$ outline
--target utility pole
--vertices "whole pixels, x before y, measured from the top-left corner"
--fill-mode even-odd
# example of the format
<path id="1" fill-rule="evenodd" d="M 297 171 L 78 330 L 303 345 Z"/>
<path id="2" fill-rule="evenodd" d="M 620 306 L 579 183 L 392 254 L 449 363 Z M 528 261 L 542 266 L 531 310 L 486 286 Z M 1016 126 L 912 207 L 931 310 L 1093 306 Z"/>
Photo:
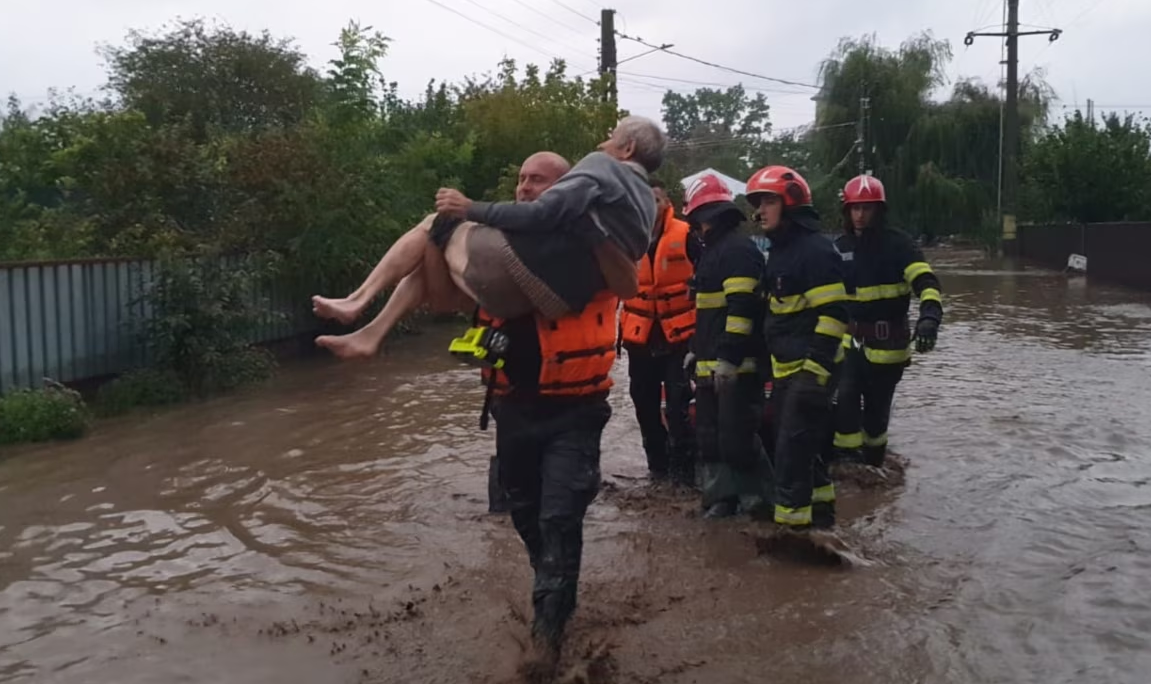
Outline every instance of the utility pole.
<path id="1" fill-rule="evenodd" d="M 1094 104 L 1093 99 L 1088 98 L 1087 103 L 1087 112 L 1086 117 L 1089 123 L 1094 124 Z"/>
<path id="2" fill-rule="evenodd" d="M 613 102 L 617 101 L 616 73 L 617 63 L 617 58 L 614 23 L 615 10 L 602 8 L 601 13 L 600 65 L 599 72 L 601 76 L 611 75 L 607 97 Z"/>
<path id="3" fill-rule="evenodd" d="M 989 33 L 969 32 L 963 41 L 966 46 L 972 45 L 975 37 L 1002 37 L 1006 39 L 1006 54 L 1007 77 L 1004 105 L 1001 157 L 1001 179 L 1002 197 L 1000 209 L 1002 229 L 1003 250 L 1007 254 L 1013 254 L 1016 248 L 1017 231 L 1016 226 L 1018 175 L 1020 151 L 1020 123 L 1018 103 L 1018 40 L 1020 36 L 1047 35 L 1051 43 L 1059 38 L 1062 32 L 1059 28 L 1019 32 L 1019 0 L 1007 0 L 1007 24 L 1005 32 Z"/>
<path id="4" fill-rule="evenodd" d="M 868 172 L 869 168 L 867 153 L 869 149 L 866 135 L 868 128 L 870 104 L 870 98 L 866 95 L 860 96 L 860 111 L 858 119 L 857 131 L 858 171 L 859 175 L 863 175 Z M 866 84 L 864 84 L 864 92 L 867 93 Z"/>

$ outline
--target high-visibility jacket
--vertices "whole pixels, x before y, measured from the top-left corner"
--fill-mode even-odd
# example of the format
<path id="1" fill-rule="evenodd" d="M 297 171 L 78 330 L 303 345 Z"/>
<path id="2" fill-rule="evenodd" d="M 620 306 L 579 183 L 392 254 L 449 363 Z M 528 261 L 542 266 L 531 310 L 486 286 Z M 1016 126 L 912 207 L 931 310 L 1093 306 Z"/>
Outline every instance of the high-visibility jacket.
<path id="1" fill-rule="evenodd" d="M 499 369 L 485 368 L 482 372 L 483 379 L 498 397 L 514 391 L 545 396 L 578 396 L 607 392 L 614 384 L 609 374 L 616 358 L 616 314 L 620 298 L 605 290 L 596 295 L 581 312 L 550 320 L 538 314 L 533 314 L 535 339 L 527 338 L 505 320 L 491 318 L 481 309 L 477 315 L 477 324 L 501 330 L 510 337 L 510 343 L 504 367 Z M 514 386 L 508 376 L 525 377 L 524 365 L 538 365 L 538 371 L 529 374 L 536 380 L 526 386 Z M 519 364 L 518 372 L 512 373 L 512 364 Z"/>
<path id="2" fill-rule="evenodd" d="M 830 241 L 819 232 L 819 224 L 813 212 L 801 212 L 774 233 L 765 276 L 769 308 L 765 332 L 774 378 L 778 380 L 801 371 L 809 371 L 816 375 L 821 384 L 826 384 L 846 355 L 840 343 L 848 328 L 848 295 L 844 282 L 842 260 Z"/>
<path id="3" fill-rule="evenodd" d="M 940 281 L 918 247 L 906 233 L 886 226 L 865 229 L 860 236 L 850 230 L 836 239 L 835 247 L 842 257 L 845 269 L 847 289 L 852 296 L 849 306 L 852 323 L 843 345 L 849 346 L 853 339 L 859 342 L 868 361 L 875 364 L 892 365 L 906 365 L 910 362 L 912 332 L 908 314 L 913 292 L 919 299 L 919 316 L 941 322 L 943 314 Z"/>
<path id="4" fill-rule="evenodd" d="M 626 300 L 621 320 L 622 341 L 629 344 L 647 345 L 654 325 L 658 320 L 665 340 L 672 344 L 689 339 L 694 332 L 696 323 L 696 309 L 689 290 L 689 283 L 695 272 L 688 255 L 689 224 L 674 218 L 670 207 L 664 217 L 662 233 L 653 255 L 645 254 L 638 263 L 638 280 L 639 290 L 636 296 Z"/>
<path id="5" fill-rule="evenodd" d="M 704 248 L 699 260 L 695 280 L 698 329 L 690 344 L 696 356 L 696 373 L 698 377 L 712 376 L 720 361 L 725 361 L 737 367 L 739 373 L 758 374 L 758 360 L 763 350 L 763 339 L 760 333 L 764 317 L 763 286 L 762 279 L 765 267 L 763 255 L 752 241 L 733 227 L 716 228 L 704 235 Z"/>

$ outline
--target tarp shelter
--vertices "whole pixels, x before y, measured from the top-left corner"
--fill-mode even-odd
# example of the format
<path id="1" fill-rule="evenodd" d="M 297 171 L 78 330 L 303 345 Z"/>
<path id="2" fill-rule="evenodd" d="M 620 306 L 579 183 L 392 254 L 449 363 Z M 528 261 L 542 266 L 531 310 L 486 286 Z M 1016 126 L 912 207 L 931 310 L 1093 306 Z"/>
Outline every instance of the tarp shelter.
<path id="1" fill-rule="evenodd" d="M 707 168 L 681 179 L 681 183 L 685 189 L 695 180 L 706 175 L 713 175 L 720 179 L 731 191 L 735 196 L 744 195 L 746 192 L 746 184 L 711 168 Z"/>

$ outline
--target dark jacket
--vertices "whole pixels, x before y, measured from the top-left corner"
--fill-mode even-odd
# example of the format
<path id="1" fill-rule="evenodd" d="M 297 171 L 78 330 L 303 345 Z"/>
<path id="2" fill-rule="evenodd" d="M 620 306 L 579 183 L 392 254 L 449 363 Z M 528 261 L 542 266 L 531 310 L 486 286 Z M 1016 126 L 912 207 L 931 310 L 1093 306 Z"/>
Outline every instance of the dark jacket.
<path id="1" fill-rule="evenodd" d="M 697 313 L 695 334 L 692 341 L 692 350 L 696 357 L 697 376 L 710 376 L 718 360 L 723 360 L 739 367 L 741 373 L 756 373 L 758 357 L 762 355 L 762 337 L 756 333 L 763 326 L 763 283 L 764 261 L 763 254 L 749 238 L 739 233 L 736 226 L 711 229 L 703 238 L 703 248 L 697 264 L 693 283 Z"/>
<path id="2" fill-rule="evenodd" d="M 852 319 L 851 333 L 869 350 L 903 352 L 896 354 L 868 353 L 875 362 L 902 363 L 908 359 L 911 334 L 908 312 L 912 293 L 920 299 L 919 316 L 941 322 L 943 314 L 940 282 L 925 259 L 921 250 L 905 232 L 889 227 L 866 228 L 860 235 L 849 229 L 835 240 L 835 246 L 843 261 L 848 291 L 853 295 L 849 306 Z"/>
<path id="3" fill-rule="evenodd" d="M 771 234 L 771 249 L 767 259 L 765 282 L 768 298 L 768 313 L 764 330 L 767 350 L 771 357 L 773 375 L 777 380 L 805 369 L 824 379 L 830 377 L 843 357 L 842 341 L 848 325 L 848 296 L 844 282 L 842 260 L 829 239 L 820 233 L 818 216 L 811 208 L 792 212 L 780 228 Z"/>

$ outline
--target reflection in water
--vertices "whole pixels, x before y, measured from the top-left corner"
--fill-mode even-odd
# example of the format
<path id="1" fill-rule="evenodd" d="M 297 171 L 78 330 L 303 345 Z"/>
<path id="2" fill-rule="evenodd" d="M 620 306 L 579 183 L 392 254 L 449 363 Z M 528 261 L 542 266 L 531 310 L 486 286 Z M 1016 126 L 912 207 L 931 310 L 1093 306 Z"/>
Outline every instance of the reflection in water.
<path id="1" fill-rule="evenodd" d="M 667 516 L 636 517 L 605 499 L 595 506 L 587 537 L 589 586 L 623 576 L 693 593 L 711 592 L 708 607 L 631 629 L 656 644 L 684 637 L 723 639 L 728 657 L 709 681 L 737 681 L 765 670 L 807 672 L 810 681 L 836 681 L 833 668 L 851 667 L 860 681 L 1144 681 L 1137 673 L 1149 664 L 1151 532 L 1143 520 L 1151 503 L 1151 374 L 1151 312 L 1147 296 L 956 252 L 940 252 L 933 258 L 945 281 L 947 314 L 938 351 L 910 368 L 897 400 L 892 447 L 912 460 L 908 489 L 879 515 L 857 520 L 853 528 L 889 549 L 887 564 L 843 578 L 756 563 L 738 530 L 684 524 Z M 475 429 L 482 396 L 476 374 L 439 353 L 452 329 L 398 344 L 394 355 L 363 366 L 317 362 L 291 367 L 268 388 L 152 416 L 107 423 L 82 442 L 15 450 L 0 463 L 0 681 L 144 682 L 149 681 L 237 681 L 341 681 L 328 662 L 303 649 L 285 649 L 249 639 L 242 648 L 193 637 L 180 625 L 204 612 L 227 610 L 239 620 L 287 608 L 311 597 L 371 592 L 439 575 L 445 562 L 486 573 L 524 593 L 521 551 L 506 524 L 482 517 L 491 436 Z M 622 377 L 605 446 L 605 474 L 642 475 L 643 460 Z M 762 630 L 790 624 L 790 637 L 775 629 L 767 648 Z M 770 587 L 751 600 L 738 586 Z M 173 635 L 184 638 L 179 649 L 161 649 Z M 595 590 L 583 611 L 596 616 Z M 195 676 L 210 661 L 215 676 Z"/>

